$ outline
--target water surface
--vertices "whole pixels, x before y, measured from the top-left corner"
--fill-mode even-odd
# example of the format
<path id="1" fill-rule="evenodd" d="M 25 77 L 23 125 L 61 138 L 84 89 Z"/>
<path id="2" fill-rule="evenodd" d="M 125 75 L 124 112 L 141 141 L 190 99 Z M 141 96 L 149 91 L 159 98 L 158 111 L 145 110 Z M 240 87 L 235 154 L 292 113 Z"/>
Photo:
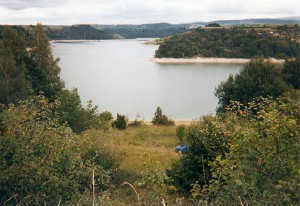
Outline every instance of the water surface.
<path id="1" fill-rule="evenodd" d="M 164 114 L 173 119 L 180 120 L 189 120 L 198 118 L 203 115 L 213 113 L 214 115 L 217 104 L 217 99 L 214 95 L 215 88 L 223 81 L 227 79 L 230 73 L 236 74 L 242 67 L 242 65 L 232 64 L 160 64 L 149 61 L 158 47 L 156 46 L 142 45 L 143 41 L 135 40 L 106 40 L 108 41 L 69 43 L 53 43 L 53 51 L 55 56 L 60 57 L 61 77 L 65 82 L 67 88 L 71 89 L 77 87 L 83 103 L 92 99 L 94 103 L 99 106 L 99 111 L 111 111 L 115 117 L 117 113 L 126 115 L 131 119 L 135 119 L 137 115 L 146 120 L 151 120 L 154 115 L 157 105 L 161 107 Z"/>

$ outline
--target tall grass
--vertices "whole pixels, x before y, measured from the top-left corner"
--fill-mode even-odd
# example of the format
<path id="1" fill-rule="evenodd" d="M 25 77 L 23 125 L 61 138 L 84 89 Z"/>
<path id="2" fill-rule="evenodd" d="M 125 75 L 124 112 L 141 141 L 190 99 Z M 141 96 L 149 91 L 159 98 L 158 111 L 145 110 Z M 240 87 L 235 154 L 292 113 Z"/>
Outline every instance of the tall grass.
<path id="1" fill-rule="evenodd" d="M 104 148 L 119 161 L 119 165 L 113 176 L 113 182 L 114 186 L 110 191 L 110 203 L 106 202 L 107 205 L 145 205 L 147 201 L 150 205 L 151 200 L 144 201 L 148 198 L 152 197 L 150 189 L 140 187 L 136 188 L 136 183 L 143 177 L 143 173 L 147 170 L 151 161 L 157 161 L 161 162 L 160 167 L 161 171 L 167 169 L 173 161 L 179 158 L 178 153 L 174 152 L 174 147 L 181 142 L 179 140 L 176 136 L 176 126 L 170 126 L 168 127 L 162 126 L 145 125 L 141 127 L 130 127 L 125 130 L 110 129 L 108 132 L 104 132 L 93 130 L 86 131 L 83 135 L 93 136 L 95 140 L 94 144 Z M 131 183 L 134 188 L 136 189 L 134 193 L 129 187 L 119 186 L 125 182 Z M 140 203 L 137 202 L 136 195 L 137 190 L 141 196 L 140 198 Z M 163 201 L 167 201 L 162 197 L 161 197 Z M 175 201 L 177 197 L 173 197 Z"/>

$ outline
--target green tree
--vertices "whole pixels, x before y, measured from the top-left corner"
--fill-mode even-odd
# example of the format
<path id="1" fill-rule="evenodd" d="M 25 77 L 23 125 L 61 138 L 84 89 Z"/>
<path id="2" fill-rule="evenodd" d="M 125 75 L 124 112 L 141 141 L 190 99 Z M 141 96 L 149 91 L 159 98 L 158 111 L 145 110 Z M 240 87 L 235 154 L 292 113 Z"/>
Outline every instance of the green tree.
<path id="1" fill-rule="evenodd" d="M 31 79 L 34 91 L 38 94 L 40 91 L 44 91 L 45 96 L 51 99 L 64 87 L 64 82 L 60 79 L 59 74 L 61 69 L 58 65 L 59 58 L 54 58 L 52 53 L 51 46 L 41 24 L 37 24 L 34 28 L 31 34 L 31 40 L 30 44 L 31 48 L 30 55 L 31 59 L 27 63 L 29 64 L 28 68 L 31 75 Z"/>
<path id="2" fill-rule="evenodd" d="M 174 125 L 174 121 L 170 120 L 167 116 L 163 114 L 161 108 L 159 107 L 157 107 L 156 111 L 153 118 L 151 122 L 155 125 L 166 125 L 164 126 Z"/>
<path id="3" fill-rule="evenodd" d="M 27 78 L 28 74 L 26 66 L 24 61 L 27 56 L 26 49 L 26 42 L 24 37 L 11 27 L 5 26 L 2 33 L 2 40 L 0 40 L 0 103 L 8 104 L 9 103 L 15 103 L 28 97 L 31 93 L 31 85 Z"/>
<path id="4" fill-rule="evenodd" d="M 87 102 L 87 105 L 85 109 L 84 107 L 84 121 L 85 129 L 97 129 L 101 130 L 106 131 L 109 129 L 111 121 L 113 118 L 111 112 L 106 111 L 101 113 L 98 112 L 98 106 L 94 105 L 93 104 L 91 100 Z"/>
<path id="5" fill-rule="evenodd" d="M 110 126 L 110 122 L 113 118 L 111 113 L 106 111 L 106 112 L 98 113 L 98 107 L 93 105 L 92 101 L 88 101 L 87 107 L 85 108 L 82 107 L 81 100 L 76 88 L 72 90 L 63 89 L 55 97 L 59 104 L 55 111 L 57 113 L 60 124 L 64 124 L 65 123 L 69 125 L 75 133 L 79 133 L 85 130 L 90 129 L 99 129 L 104 131 L 108 130 Z"/>
<path id="6" fill-rule="evenodd" d="M 2 33 L 2 39 L 4 47 L 10 49 L 14 57 L 14 59 L 16 63 L 18 66 L 22 66 L 23 63 L 24 65 L 24 60 L 26 59 L 28 55 L 26 49 L 26 42 L 25 37 L 24 35 L 19 33 L 14 29 L 12 27 L 6 26 L 5 26 Z"/>
<path id="7" fill-rule="evenodd" d="M 12 103 L 16 103 L 28 97 L 30 93 L 31 86 L 29 82 L 27 81 L 26 76 L 26 72 L 25 68 L 21 65 L 17 65 L 15 61 L 15 56 L 14 56 L 11 48 L 5 48 L 2 42 L 0 42 L 0 103 L 7 104 Z"/>
<path id="8" fill-rule="evenodd" d="M 58 107 L 56 108 L 56 112 L 57 112 L 60 124 L 62 124 L 66 123 L 71 127 L 74 132 L 78 133 L 84 130 L 85 128 L 84 114 L 84 110 L 82 107 L 80 97 L 78 93 L 77 89 L 70 90 L 64 89 L 57 94 L 56 99 L 59 103 Z"/>
<path id="9" fill-rule="evenodd" d="M 112 127 L 114 127 L 118 129 L 123 130 L 127 128 L 127 124 L 125 115 L 121 115 L 117 114 L 117 116 L 116 120 L 112 122 Z"/>
<path id="10" fill-rule="evenodd" d="M 246 103 L 252 101 L 253 98 L 261 96 L 264 97 L 270 96 L 277 97 L 284 92 L 291 88 L 283 81 L 281 73 L 281 68 L 272 63 L 268 60 L 266 61 L 263 59 L 253 59 L 247 64 L 246 64 L 240 72 L 234 76 L 230 75 L 227 81 L 221 83 L 216 90 L 215 94 L 219 100 L 219 105 L 218 112 L 224 112 L 225 108 L 230 104 L 230 101 L 238 101 L 242 103 Z"/>

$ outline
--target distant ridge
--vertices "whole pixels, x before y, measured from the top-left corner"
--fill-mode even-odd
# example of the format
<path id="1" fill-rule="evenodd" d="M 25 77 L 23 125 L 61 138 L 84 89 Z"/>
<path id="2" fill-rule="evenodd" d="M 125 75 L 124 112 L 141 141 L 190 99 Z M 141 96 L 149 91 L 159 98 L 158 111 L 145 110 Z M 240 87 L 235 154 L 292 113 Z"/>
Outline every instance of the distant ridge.
<path id="1" fill-rule="evenodd" d="M 230 20 L 220 20 L 205 22 L 202 21 L 176 24 L 164 23 L 140 24 L 106 24 L 108 25 L 100 24 L 78 24 L 70 26 L 71 25 L 44 25 L 44 27 L 48 36 L 51 40 L 90 40 L 113 39 L 120 39 L 124 38 L 128 39 L 143 38 L 162 38 L 164 37 L 182 33 L 189 31 L 198 27 L 203 27 L 208 24 L 216 22 L 222 26 L 226 26 L 243 25 L 247 26 L 258 25 L 260 26 L 265 24 L 274 25 L 296 24 L 300 24 L 300 16 L 292 16 L 294 17 L 272 18 L 244 19 Z M 25 33 L 33 26 L 27 25 L 15 25 L 14 27 L 21 32 L 26 34 L 28 37 L 28 33 Z M 3 28 L 3 25 L 0 25 L 0 35 Z"/>
<path id="2" fill-rule="evenodd" d="M 250 19 L 246 19 L 228 20 L 218 20 L 207 22 L 195 22 L 195 24 L 206 24 L 214 22 L 216 22 L 224 26 L 238 25 L 245 24 L 300 24 L 300 16 L 295 16 L 291 17 L 275 18 L 264 18 Z"/>

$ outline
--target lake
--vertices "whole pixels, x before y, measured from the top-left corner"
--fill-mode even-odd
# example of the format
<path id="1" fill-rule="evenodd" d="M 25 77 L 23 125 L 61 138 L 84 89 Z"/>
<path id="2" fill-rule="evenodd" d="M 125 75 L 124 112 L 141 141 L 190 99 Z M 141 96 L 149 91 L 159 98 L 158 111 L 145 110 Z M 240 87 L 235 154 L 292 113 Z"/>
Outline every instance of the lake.
<path id="1" fill-rule="evenodd" d="M 230 73 L 235 74 L 241 69 L 243 65 L 237 64 L 163 64 L 155 63 L 149 60 L 154 54 L 158 46 L 144 45 L 145 40 L 107 40 L 103 41 L 64 43 L 52 43 L 54 56 L 60 58 L 59 64 L 62 70 L 60 76 L 65 81 L 67 89 L 77 88 L 84 106 L 88 100 L 92 100 L 94 104 L 98 105 L 100 112 L 105 111 L 110 111 L 116 117 L 117 113 L 127 115 L 129 119 L 135 119 L 138 114 L 141 119 L 151 120 L 156 110 L 157 106 L 160 106 L 164 114 L 173 119 L 178 120 L 189 120 L 196 119 L 205 114 L 215 114 L 218 100 L 214 94 L 215 88 L 223 81 L 227 79 Z"/>

